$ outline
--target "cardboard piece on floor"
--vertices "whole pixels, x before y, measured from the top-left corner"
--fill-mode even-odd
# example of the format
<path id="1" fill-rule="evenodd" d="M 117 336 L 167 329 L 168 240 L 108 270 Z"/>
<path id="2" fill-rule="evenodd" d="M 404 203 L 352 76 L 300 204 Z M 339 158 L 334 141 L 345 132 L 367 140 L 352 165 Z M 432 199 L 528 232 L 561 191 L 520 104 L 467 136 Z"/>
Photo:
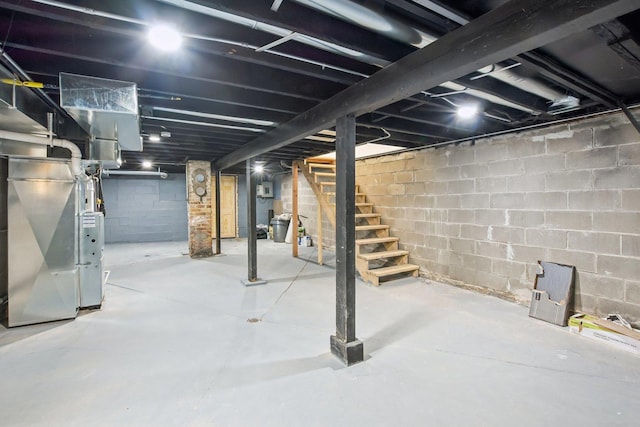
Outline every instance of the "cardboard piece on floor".
<path id="1" fill-rule="evenodd" d="M 616 324 L 610 321 L 586 314 L 579 313 L 572 316 L 569 320 L 569 331 L 585 337 L 603 342 L 611 346 L 636 354 L 640 355 L 640 332 L 635 331 Z"/>
<path id="2" fill-rule="evenodd" d="M 568 309 L 572 299 L 575 276 L 575 267 L 551 262 L 538 261 L 543 271 L 541 274 L 537 274 L 535 279 L 529 316 L 561 326 L 566 326 L 568 318 Z"/>

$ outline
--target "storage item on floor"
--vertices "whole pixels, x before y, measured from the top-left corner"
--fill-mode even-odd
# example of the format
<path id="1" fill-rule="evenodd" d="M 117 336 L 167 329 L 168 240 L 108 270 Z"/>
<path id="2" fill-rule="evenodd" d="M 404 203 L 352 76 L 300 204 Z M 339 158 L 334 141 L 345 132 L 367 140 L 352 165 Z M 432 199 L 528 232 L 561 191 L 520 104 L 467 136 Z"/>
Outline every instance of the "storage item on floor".
<path id="1" fill-rule="evenodd" d="M 274 242 L 285 242 L 285 239 L 290 220 L 287 220 L 279 218 L 275 218 L 271 221 L 271 225 L 273 228 Z"/>
<path id="2" fill-rule="evenodd" d="M 575 267 L 551 262 L 538 261 L 543 270 L 535 279 L 529 316 L 561 326 L 566 326 L 568 318 L 568 308 L 572 299 L 575 276 Z"/>

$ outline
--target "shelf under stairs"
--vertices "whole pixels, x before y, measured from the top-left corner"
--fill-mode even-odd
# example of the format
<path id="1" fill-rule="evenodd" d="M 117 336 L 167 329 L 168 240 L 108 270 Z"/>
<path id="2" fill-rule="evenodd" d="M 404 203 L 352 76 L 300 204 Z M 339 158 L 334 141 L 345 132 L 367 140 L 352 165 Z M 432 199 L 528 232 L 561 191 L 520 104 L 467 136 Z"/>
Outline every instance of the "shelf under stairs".
<path id="1" fill-rule="evenodd" d="M 356 212 L 355 216 L 356 224 L 356 268 L 362 279 L 378 286 L 381 280 L 391 280 L 409 274 L 417 278 L 419 271 L 419 266 L 409 263 L 409 251 L 399 249 L 399 238 L 390 236 L 390 226 L 383 224 L 381 214 L 374 212 L 374 204 L 367 201 L 366 196 L 356 184 Z M 313 159 L 300 164 L 300 169 L 310 185 L 323 210 L 335 229 L 335 187 L 336 167 L 334 161 L 317 161 Z"/>

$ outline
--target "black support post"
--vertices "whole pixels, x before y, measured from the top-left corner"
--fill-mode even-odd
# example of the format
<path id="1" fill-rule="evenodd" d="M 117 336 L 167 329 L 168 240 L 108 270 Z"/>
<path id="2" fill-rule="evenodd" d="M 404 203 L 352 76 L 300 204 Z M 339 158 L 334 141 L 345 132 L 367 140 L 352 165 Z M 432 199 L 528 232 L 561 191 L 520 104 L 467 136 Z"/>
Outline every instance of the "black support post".
<path id="1" fill-rule="evenodd" d="M 252 174 L 251 159 L 246 159 L 246 186 L 247 202 L 247 224 L 248 262 L 248 279 L 241 282 L 246 286 L 265 284 L 265 281 L 258 279 L 257 274 L 257 244 L 256 223 L 256 184 Z"/>
<path id="2" fill-rule="evenodd" d="M 221 254 L 221 171 L 216 169 L 215 176 L 215 227 L 216 234 L 215 255 Z"/>
<path id="3" fill-rule="evenodd" d="M 355 337 L 355 204 L 355 115 L 350 114 L 337 119 L 336 124 L 337 137 L 336 144 L 336 334 L 331 337 L 331 351 L 348 366 L 363 360 L 363 344 Z"/>

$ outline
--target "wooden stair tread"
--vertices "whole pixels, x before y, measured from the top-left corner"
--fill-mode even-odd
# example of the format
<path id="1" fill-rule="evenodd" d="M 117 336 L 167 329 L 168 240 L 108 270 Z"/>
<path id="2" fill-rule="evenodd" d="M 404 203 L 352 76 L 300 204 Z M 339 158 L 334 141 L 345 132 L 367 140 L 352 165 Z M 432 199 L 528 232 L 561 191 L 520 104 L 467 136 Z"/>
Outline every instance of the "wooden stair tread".
<path id="1" fill-rule="evenodd" d="M 356 231 L 366 231 L 375 230 L 390 229 L 389 225 L 383 225 L 379 224 L 381 225 L 365 225 L 357 226 L 355 227 Z"/>
<path id="2" fill-rule="evenodd" d="M 378 213 L 365 213 L 361 214 L 355 214 L 355 217 L 358 218 L 374 218 L 381 217 L 382 215 Z"/>
<path id="3" fill-rule="evenodd" d="M 337 193 L 333 192 L 324 192 L 325 195 L 329 195 L 333 196 Z M 356 196 L 366 196 L 366 193 L 355 193 Z"/>
<path id="4" fill-rule="evenodd" d="M 373 275 L 377 277 L 381 277 L 393 275 L 408 272 L 412 272 L 418 270 L 419 266 L 412 264 L 404 264 L 402 265 L 397 265 L 368 270 L 368 273 Z"/>
<path id="5" fill-rule="evenodd" d="M 356 207 L 361 206 L 374 206 L 374 204 L 372 203 L 368 203 L 368 202 L 366 203 L 355 203 L 355 205 Z M 334 206 L 335 206 L 335 203 L 332 203 L 329 205 Z M 325 192 L 324 194 L 326 194 Z"/>
<path id="6" fill-rule="evenodd" d="M 403 250 L 394 250 L 392 251 L 386 251 L 366 253 L 361 253 L 357 256 L 364 260 L 369 261 L 378 259 L 389 258 L 393 258 L 409 254 L 409 251 Z"/>
<path id="7" fill-rule="evenodd" d="M 381 238 L 376 238 L 356 239 L 355 244 L 358 245 L 377 244 L 384 243 L 388 243 L 400 241 L 398 237 L 379 237 Z"/>
<path id="8" fill-rule="evenodd" d="M 312 157 L 304 160 L 305 165 L 306 164 L 328 164 L 335 165 L 336 163 L 335 159 L 327 158 L 316 157 Z"/>
<path id="9" fill-rule="evenodd" d="M 321 172 L 314 172 L 315 177 L 316 176 L 327 177 L 335 177 L 336 175 L 335 173 Z"/>
<path id="10" fill-rule="evenodd" d="M 332 163 L 307 163 L 307 164 L 310 168 L 329 169 L 335 169 L 336 167 L 336 165 Z"/>

